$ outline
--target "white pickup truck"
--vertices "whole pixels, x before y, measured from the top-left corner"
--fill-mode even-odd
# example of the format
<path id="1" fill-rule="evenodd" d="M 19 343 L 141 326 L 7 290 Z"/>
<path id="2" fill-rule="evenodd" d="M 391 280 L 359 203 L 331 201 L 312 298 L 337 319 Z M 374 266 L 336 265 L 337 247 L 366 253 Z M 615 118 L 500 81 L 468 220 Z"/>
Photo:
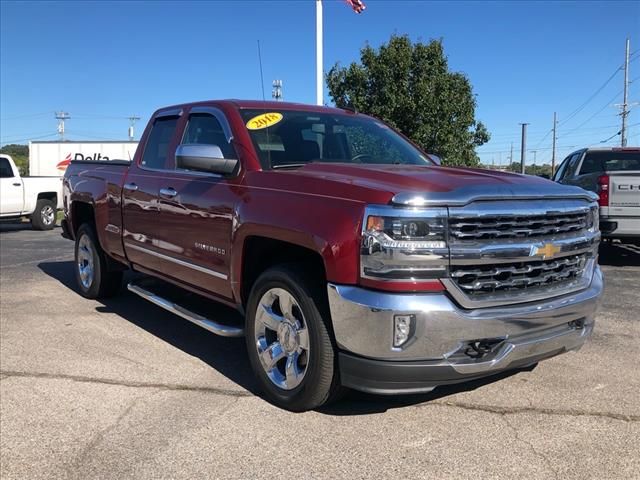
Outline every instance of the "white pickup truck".
<path id="1" fill-rule="evenodd" d="M 58 177 L 21 177 L 18 169 L 10 156 L 2 154 L 0 158 L 0 220 L 10 220 L 28 216 L 35 230 L 45 230 L 52 229 L 56 223 L 56 211 L 62 208 L 62 179 Z"/>
<path id="2" fill-rule="evenodd" d="M 578 186 L 599 194 L 600 218 L 600 230 L 604 241 L 618 239 L 623 242 L 640 244 L 640 147 L 610 148 L 594 148 L 582 149 L 572 153 L 562 162 L 554 177 L 555 182 Z"/>

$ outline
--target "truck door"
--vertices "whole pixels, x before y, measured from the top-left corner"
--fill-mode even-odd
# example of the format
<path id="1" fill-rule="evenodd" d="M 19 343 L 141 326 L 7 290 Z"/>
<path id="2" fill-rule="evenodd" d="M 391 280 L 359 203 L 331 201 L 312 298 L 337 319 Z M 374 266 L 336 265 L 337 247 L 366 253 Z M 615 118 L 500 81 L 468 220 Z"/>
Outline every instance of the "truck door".
<path id="1" fill-rule="evenodd" d="M 158 113 L 152 121 L 150 129 L 145 135 L 140 145 L 144 149 L 131 165 L 123 186 L 123 226 L 122 237 L 127 258 L 138 267 L 160 273 L 166 274 L 167 263 L 162 253 L 165 249 L 158 239 L 164 227 L 160 222 L 158 203 L 158 194 L 160 182 L 166 174 L 166 165 L 169 152 L 177 140 L 177 128 L 181 115 L 180 111 L 172 110 Z"/>
<path id="2" fill-rule="evenodd" d="M 159 187 L 159 228 L 156 232 L 158 249 L 166 258 L 168 275 L 191 286 L 222 297 L 231 298 L 232 292 L 229 280 L 231 239 L 234 203 L 234 179 L 217 174 L 176 168 L 175 148 L 169 162 L 170 169 L 162 176 Z M 225 158 L 238 158 L 231 141 L 231 132 L 225 116 L 220 110 L 212 107 L 193 107 L 189 113 L 180 144 L 197 144 L 218 145 Z"/>
<path id="3" fill-rule="evenodd" d="M 18 173 L 13 167 L 8 158 L 2 156 L 0 159 L 0 214 L 5 215 L 18 214 L 22 213 L 24 205 L 24 189 L 23 182 Z"/>

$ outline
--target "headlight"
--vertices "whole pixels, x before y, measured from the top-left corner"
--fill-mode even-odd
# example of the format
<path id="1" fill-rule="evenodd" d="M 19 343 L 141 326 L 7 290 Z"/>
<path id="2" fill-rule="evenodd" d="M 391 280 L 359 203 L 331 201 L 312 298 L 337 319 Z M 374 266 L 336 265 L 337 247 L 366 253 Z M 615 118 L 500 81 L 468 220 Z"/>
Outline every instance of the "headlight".
<path id="1" fill-rule="evenodd" d="M 449 254 L 447 243 L 447 210 L 442 208 L 426 209 L 401 209 L 388 206 L 373 206 L 366 209 L 363 224 L 361 256 L 361 279 L 381 282 L 398 283 L 433 281 L 445 277 L 447 273 Z M 377 283 L 376 287 L 385 288 L 384 284 Z M 419 285 L 412 290 L 421 289 Z"/>

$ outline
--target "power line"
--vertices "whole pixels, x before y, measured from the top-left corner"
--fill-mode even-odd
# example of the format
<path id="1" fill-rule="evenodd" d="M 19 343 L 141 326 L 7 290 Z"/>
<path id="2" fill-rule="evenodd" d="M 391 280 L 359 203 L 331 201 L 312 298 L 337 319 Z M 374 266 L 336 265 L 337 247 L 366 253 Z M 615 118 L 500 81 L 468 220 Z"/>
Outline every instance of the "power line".
<path id="1" fill-rule="evenodd" d="M 536 145 L 534 148 L 536 148 L 541 145 L 546 138 L 553 132 L 553 128 L 549 130 Z"/>
<path id="2" fill-rule="evenodd" d="M 588 123 L 608 107 L 611 106 L 612 102 L 620 95 L 622 94 L 622 91 L 618 91 L 616 94 L 597 111 L 585 121 L 576 127 L 566 132 L 562 137 L 566 136 L 570 133 L 575 131 L 579 129 Z"/>
<path id="3" fill-rule="evenodd" d="M 40 131 L 42 132 L 27 133 L 4 136 L 0 137 L 1 139 L 6 140 L 8 139 L 11 140 L 15 138 L 19 138 L 35 136 L 48 134 L 51 132 L 49 131 Z"/>
<path id="4" fill-rule="evenodd" d="M 51 133 L 49 134 L 40 136 L 24 138 L 20 139 L 14 139 L 10 141 L 4 141 L 0 142 L 0 143 L 5 144 L 13 143 L 17 143 L 34 140 L 50 137 L 58 135 L 58 133 Z"/>
<path id="5" fill-rule="evenodd" d="M 619 131 L 613 135 L 605 140 L 600 141 L 599 143 L 605 143 L 609 141 L 615 137 L 621 135 L 621 131 Z"/>
<path id="6" fill-rule="evenodd" d="M 45 116 L 50 115 L 51 112 L 41 112 L 43 113 L 26 114 L 22 115 L 18 115 L 6 117 L 2 117 L 1 120 L 4 121 L 17 119 L 30 118 L 41 117 Z"/>
<path id="7" fill-rule="evenodd" d="M 567 131 L 567 133 L 562 135 L 561 134 L 562 138 L 569 137 L 573 138 L 586 136 L 590 136 L 597 135 L 600 131 L 607 130 L 618 127 L 618 125 L 611 124 L 609 125 L 604 125 L 596 127 L 589 127 L 580 129 L 580 131 L 576 133 L 571 133 L 579 129 L 577 128 Z M 510 145 L 511 141 L 507 141 L 493 142 L 491 141 L 477 149 L 481 151 L 482 148 L 505 146 Z M 542 144 L 542 141 L 540 141 L 533 147 L 536 148 Z M 513 141 L 519 141 L 515 135 L 513 137 Z M 588 121 L 583 123 L 588 123 Z"/>
<path id="8" fill-rule="evenodd" d="M 573 118 L 579 113 L 600 93 L 615 77 L 622 68 L 623 67 L 618 67 L 613 73 L 605 82 L 605 83 L 598 88 L 590 97 L 564 119 L 559 125 L 565 124 Z"/>

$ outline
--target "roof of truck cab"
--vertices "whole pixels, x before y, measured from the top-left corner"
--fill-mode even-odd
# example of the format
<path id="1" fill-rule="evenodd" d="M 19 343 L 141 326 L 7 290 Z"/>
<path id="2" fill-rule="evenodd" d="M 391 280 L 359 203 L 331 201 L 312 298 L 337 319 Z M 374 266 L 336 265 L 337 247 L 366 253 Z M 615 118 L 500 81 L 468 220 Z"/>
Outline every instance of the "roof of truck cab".
<path id="1" fill-rule="evenodd" d="M 290 102 L 253 100 L 224 99 L 212 100 L 187 103 L 162 107 L 160 110 L 198 106 L 217 105 L 225 104 L 240 109 L 247 109 L 274 110 L 279 111 L 286 110 L 305 111 L 322 113 L 345 114 L 353 114 L 357 113 L 347 109 L 343 109 L 332 107 Z"/>

